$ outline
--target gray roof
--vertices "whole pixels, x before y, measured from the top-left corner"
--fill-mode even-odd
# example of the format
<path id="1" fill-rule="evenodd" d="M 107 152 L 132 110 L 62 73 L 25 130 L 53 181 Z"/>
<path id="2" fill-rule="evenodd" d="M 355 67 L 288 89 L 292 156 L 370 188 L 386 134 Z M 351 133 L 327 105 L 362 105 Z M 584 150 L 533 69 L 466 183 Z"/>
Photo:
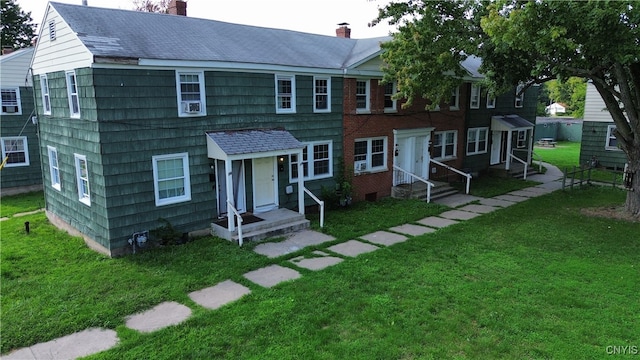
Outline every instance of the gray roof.
<path id="1" fill-rule="evenodd" d="M 518 115 L 512 114 L 513 115 L 495 116 L 492 117 L 492 129 L 506 131 L 518 129 L 530 128 L 534 127 L 534 124 L 523 118 Z"/>
<path id="2" fill-rule="evenodd" d="M 480 68 L 482 62 L 481 58 L 478 57 L 474 55 L 471 55 L 461 62 L 462 67 L 473 77 L 476 78 L 484 78 L 484 75 L 479 72 L 479 68 Z"/>
<path id="3" fill-rule="evenodd" d="M 284 30 L 228 23 L 224 22 L 183 16 L 65 4 L 52 2 L 51 6 L 60 14 L 94 56 L 139 59 L 212 61 L 334 69 L 341 69 L 373 55 L 380 51 L 380 42 L 391 39 L 387 37 L 367 39 L 351 39 Z"/>
<path id="4" fill-rule="evenodd" d="M 252 129 L 250 130 L 239 130 L 215 132 L 207 132 L 207 136 L 215 142 L 225 154 L 230 155 L 252 154 L 256 153 L 278 151 L 283 151 L 295 149 L 301 149 L 305 146 L 287 131 L 274 129 Z"/>

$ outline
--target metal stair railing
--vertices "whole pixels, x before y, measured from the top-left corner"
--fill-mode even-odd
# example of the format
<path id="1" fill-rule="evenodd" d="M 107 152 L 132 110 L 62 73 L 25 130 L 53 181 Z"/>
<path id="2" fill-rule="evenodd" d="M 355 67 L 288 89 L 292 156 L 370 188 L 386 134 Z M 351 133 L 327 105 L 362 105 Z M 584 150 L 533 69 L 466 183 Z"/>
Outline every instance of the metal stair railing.
<path id="1" fill-rule="evenodd" d="M 471 174 L 467 173 L 464 172 L 448 165 L 443 163 L 436 160 L 430 159 L 430 163 L 433 163 L 446 169 L 461 175 L 465 177 L 466 179 L 466 184 L 465 193 L 469 195 L 470 187 L 470 183 L 472 176 Z"/>
<path id="2" fill-rule="evenodd" d="M 414 179 L 421 182 L 426 184 L 427 196 L 427 203 L 429 203 L 431 198 L 431 188 L 436 185 L 427 180 L 409 172 L 393 164 L 394 174 L 394 178 L 397 184 L 408 183 L 413 183 L 408 180 Z M 400 179 L 400 181 L 397 180 Z"/>

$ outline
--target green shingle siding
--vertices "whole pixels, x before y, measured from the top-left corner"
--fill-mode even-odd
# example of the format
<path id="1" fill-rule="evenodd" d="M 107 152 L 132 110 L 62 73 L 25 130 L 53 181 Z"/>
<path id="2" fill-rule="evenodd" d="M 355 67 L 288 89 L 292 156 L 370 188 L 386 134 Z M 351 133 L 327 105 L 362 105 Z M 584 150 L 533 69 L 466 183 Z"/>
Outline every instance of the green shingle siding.
<path id="1" fill-rule="evenodd" d="M 627 161 L 626 154 L 620 150 L 609 150 L 605 149 L 607 137 L 608 126 L 613 125 L 613 122 L 602 122 L 584 121 L 582 129 L 582 135 L 580 157 L 580 164 L 585 165 L 589 163 L 594 155 L 598 160 L 599 165 L 604 167 L 622 169 Z"/>

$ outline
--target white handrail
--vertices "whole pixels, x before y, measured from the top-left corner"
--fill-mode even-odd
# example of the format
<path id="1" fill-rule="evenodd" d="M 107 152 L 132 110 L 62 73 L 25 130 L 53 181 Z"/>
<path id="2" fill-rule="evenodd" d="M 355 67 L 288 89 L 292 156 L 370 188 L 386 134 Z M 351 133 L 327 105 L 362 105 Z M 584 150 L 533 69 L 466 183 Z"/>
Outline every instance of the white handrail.
<path id="1" fill-rule="evenodd" d="M 527 162 L 519 158 L 512 153 L 514 152 L 512 152 L 508 154 L 509 157 L 514 159 L 523 164 L 524 166 L 524 171 L 523 180 L 526 180 L 528 170 L 528 166 Z"/>
<path id="2" fill-rule="evenodd" d="M 436 185 L 432 183 L 427 180 L 409 172 L 395 165 L 393 165 L 393 169 L 401 172 L 413 178 L 426 184 L 427 186 L 427 203 L 430 203 L 431 193 L 431 188 L 435 186 Z"/>
<path id="3" fill-rule="evenodd" d="M 532 157 L 535 158 L 537 157 L 538 158 L 539 172 L 542 173 L 542 164 L 543 160 L 542 156 L 541 156 L 535 152 L 532 152 Z"/>
<path id="4" fill-rule="evenodd" d="M 320 228 L 323 228 L 324 224 L 324 209 L 325 203 L 314 195 L 314 194 L 305 187 L 303 187 L 304 192 L 310 196 L 313 200 L 319 204 L 320 208 Z M 304 207 L 304 204 L 299 205 Z"/>
<path id="5" fill-rule="evenodd" d="M 231 209 L 234 219 L 237 215 L 238 222 L 237 220 L 238 238 L 238 243 L 240 247 L 241 245 L 242 247 L 243 243 L 242 224 L 243 220 L 241 216 L 237 210 L 229 200 L 227 200 L 227 203 L 228 209 Z M 234 220 L 233 218 L 232 221 Z"/>
<path id="6" fill-rule="evenodd" d="M 465 193 L 469 195 L 470 187 L 470 181 L 472 177 L 472 175 L 452 167 L 436 160 L 430 159 L 430 162 L 443 167 L 449 170 L 459 174 L 465 177 L 466 177 L 466 188 Z"/>

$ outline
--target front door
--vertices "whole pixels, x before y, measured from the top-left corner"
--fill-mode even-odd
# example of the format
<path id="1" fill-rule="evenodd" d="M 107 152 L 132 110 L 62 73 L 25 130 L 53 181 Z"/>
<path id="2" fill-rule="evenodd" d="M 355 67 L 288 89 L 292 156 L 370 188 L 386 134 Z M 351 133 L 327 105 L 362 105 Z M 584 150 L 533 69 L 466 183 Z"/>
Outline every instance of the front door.
<path id="1" fill-rule="evenodd" d="M 254 197 L 254 212 L 258 213 L 272 210 L 278 208 L 277 193 L 277 189 L 276 166 L 275 157 L 266 157 L 264 158 L 257 158 L 253 159 L 253 175 Z"/>
<path id="2" fill-rule="evenodd" d="M 395 137 L 396 146 L 394 150 L 394 164 L 404 170 L 424 179 L 428 179 L 429 173 L 428 169 L 430 161 L 429 145 L 430 137 L 430 129 L 419 129 L 417 130 L 398 130 Z M 403 176 L 398 179 L 394 178 L 394 186 L 402 183 L 406 181 L 405 177 Z M 410 182 L 414 182 L 413 177 Z"/>
<path id="3" fill-rule="evenodd" d="M 501 163 L 502 135 L 502 131 L 492 131 L 491 154 L 490 165 L 495 165 Z"/>
<path id="4" fill-rule="evenodd" d="M 245 175 L 244 174 L 244 161 L 240 160 L 234 160 L 232 163 L 232 179 L 234 202 L 235 206 L 239 213 L 246 213 Z M 226 216 L 228 212 L 227 205 L 227 185 L 225 173 L 225 160 L 216 160 L 216 180 L 218 207 L 218 216 L 222 217 Z"/>

